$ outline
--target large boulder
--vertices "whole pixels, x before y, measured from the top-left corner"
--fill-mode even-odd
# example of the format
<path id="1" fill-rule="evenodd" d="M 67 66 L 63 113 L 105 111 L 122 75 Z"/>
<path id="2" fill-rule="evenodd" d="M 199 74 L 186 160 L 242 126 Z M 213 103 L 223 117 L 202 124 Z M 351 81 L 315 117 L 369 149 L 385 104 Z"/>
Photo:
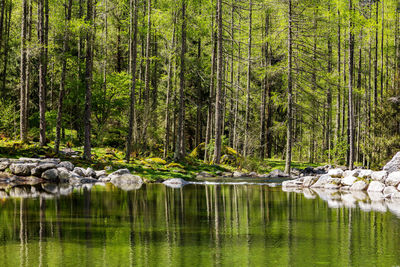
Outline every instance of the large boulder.
<path id="1" fill-rule="evenodd" d="M 280 177 L 289 177 L 289 175 L 278 169 L 276 169 L 269 173 L 269 176 L 273 178 Z"/>
<path id="2" fill-rule="evenodd" d="M 171 179 L 166 180 L 162 183 L 165 185 L 172 188 L 180 188 L 186 185 L 187 183 L 188 185 L 188 182 L 180 178 L 173 178 Z"/>
<path id="3" fill-rule="evenodd" d="M 140 177 L 136 175 L 128 174 L 121 174 L 123 175 L 116 176 L 111 179 L 111 183 L 115 185 L 115 186 L 124 190 L 127 191 L 138 189 L 142 186 L 143 182 L 143 179 Z"/>
<path id="4" fill-rule="evenodd" d="M 96 173 L 93 169 L 89 167 L 89 168 L 86 169 L 85 174 L 86 177 L 94 177 L 92 178 L 96 177 Z"/>
<path id="5" fill-rule="evenodd" d="M 366 190 L 369 192 L 382 192 L 384 190 L 385 186 L 386 185 L 381 182 L 377 181 L 372 181 L 369 185 L 368 189 Z"/>
<path id="6" fill-rule="evenodd" d="M 383 170 L 388 172 L 389 173 L 400 171 L 400 152 L 398 152 L 383 168 Z"/>
<path id="7" fill-rule="evenodd" d="M 37 164 L 35 163 L 14 163 L 10 165 L 11 174 L 12 173 L 19 176 L 27 176 L 31 175 L 31 170 L 37 166 Z"/>
<path id="8" fill-rule="evenodd" d="M 322 175 L 317 181 L 317 182 L 312 185 L 311 188 L 322 188 L 327 184 L 329 179 L 332 178 L 330 175 Z"/>
<path id="9" fill-rule="evenodd" d="M 357 178 L 357 177 L 350 175 L 347 176 L 341 180 L 341 183 L 346 186 L 351 186 L 356 182 Z"/>
<path id="10" fill-rule="evenodd" d="M 57 168 L 56 167 L 57 165 L 53 163 L 43 163 L 45 164 L 40 164 L 36 167 L 31 170 L 31 175 L 38 177 L 41 177 L 42 173 L 49 169 Z"/>
<path id="11" fill-rule="evenodd" d="M 121 176 L 125 174 L 130 174 L 130 171 L 127 169 L 120 169 L 112 173 L 107 177 L 111 180 L 114 178 Z"/>
<path id="12" fill-rule="evenodd" d="M 388 175 L 388 172 L 386 171 L 376 171 L 371 174 L 371 179 L 375 181 L 377 181 L 384 182 L 386 179 Z"/>
<path id="13" fill-rule="evenodd" d="M 389 174 L 386 180 L 385 179 L 385 184 L 388 186 L 393 186 L 395 187 L 400 184 L 400 171 L 390 172 Z"/>
<path id="14" fill-rule="evenodd" d="M 293 187 L 297 188 L 295 187 L 303 187 L 303 184 L 304 178 L 298 178 L 300 179 L 290 180 L 289 180 L 282 182 L 282 187 L 284 188 Z"/>
<path id="15" fill-rule="evenodd" d="M 86 169 L 79 167 L 75 167 L 73 171 L 76 175 L 84 177 L 85 175 L 86 177 Z"/>
<path id="16" fill-rule="evenodd" d="M 340 178 L 329 178 L 327 181 L 327 182 L 324 186 L 325 189 L 336 189 L 340 188 L 341 180 Z"/>
<path id="17" fill-rule="evenodd" d="M 372 170 L 360 170 L 358 177 L 361 178 L 370 178 L 373 172 Z"/>
<path id="18" fill-rule="evenodd" d="M 388 186 L 384 188 L 383 193 L 384 197 L 386 197 L 386 198 L 391 196 L 393 193 L 398 192 L 396 188 L 397 187 L 392 186 Z"/>
<path id="19" fill-rule="evenodd" d="M 55 182 L 59 180 L 59 173 L 57 169 L 50 169 L 43 172 L 41 177 L 46 180 L 50 181 Z"/>
<path id="20" fill-rule="evenodd" d="M 328 175 L 329 175 L 334 178 L 339 178 L 343 177 L 344 171 L 341 169 L 337 168 L 335 169 L 331 169 L 328 171 Z"/>
<path id="21" fill-rule="evenodd" d="M 10 165 L 11 164 L 9 160 L 5 159 L 3 160 L 1 160 L 0 163 L 0 171 L 3 171 L 7 169 Z"/>
<path id="22" fill-rule="evenodd" d="M 344 177 L 352 176 L 354 177 L 358 177 L 361 170 L 357 169 L 353 170 L 348 170 L 344 171 L 343 176 Z"/>
<path id="23" fill-rule="evenodd" d="M 70 171 L 73 171 L 74 169 L 74 164 L 70 163 L 72 162 L 66 161 L 62 161 L 64 162 L 60 162 L 57 166 L 57 168 L 61 168 L 61 167 L 65 168 Z"/>
<path id="24" fill-rule="evenodd" d="M 368 185 L 368 183 L 362 180 L 355 182 L 350 188 L 351 191 L 362 191 L 367 189 Z"/>
<path id="25" fill-rule="evenodd" d="M 304 179 L 303 182 L 303 187 L 309 188 L 310 187 L 318 181 L 318 177 L 316 176 L 307 176 L 302 179 Z"/>

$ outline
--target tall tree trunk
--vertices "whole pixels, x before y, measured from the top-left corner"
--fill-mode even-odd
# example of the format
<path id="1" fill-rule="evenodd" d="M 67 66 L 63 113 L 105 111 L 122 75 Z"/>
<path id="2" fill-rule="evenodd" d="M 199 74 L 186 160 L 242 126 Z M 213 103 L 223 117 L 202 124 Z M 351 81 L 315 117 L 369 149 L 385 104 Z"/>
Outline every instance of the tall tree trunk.
<path id="1" fill-rule="evenodd" d="M 63 103 L 65 92 L 65 85 L 67 69 L 67 55 L 69 51 L 69 44 L 68 46 L 69 38 L 69 33 L 68 29 L 69 25 L 69 22 L 71 18 L 72 6 L 72 0 L 68 0 L 68 4 L 65 7 L 65 25 L 63 45 L 62 64 L 60 87 L 58 102 L 57 118 L 56 127 L 56 136 L 54 149 L 56 154 L 60 153 L 59 152 L 61 136 L 62 121 L 63 111 Z"/>
<path id="2" fill-rule="evenodd" d="M 247 76 L 246 97 L 246 104 L 245 123 L 244 144 L 243 154 L 245 158 L 246 157 L 248 152 L 249 126 L 250 114 L 250 97 L 251 91 L 250 93 L 251 85 L 251 60 L 252 38 L 252 0 L 250 0 L 249 5 L 249 25 L 248 46 L 248 55 Z"/>
<path id="3" fill-rule="evenodd" d="M 177 160 L 183 159 L 185 155 L 185 133 L 184 135 L 185 127 L 185 65 L 186 43 L 186 0 L 182 0 L 182 17 L 181 40 L 181 55 L 180 59 L 181 63 L 180 76 L 180 90 L 179 111 L 178 126 L 177 141 L 174 158 Z"/>
<path id="4" fill-rule="evenodd" d="M 21 141 L 26 142 L 27 140 L 27 127 L 26 108 L 27 110 L 26 101 L 27 96 L 26 93 L 26 84 L 27 60 L 26 62 L 27 54 L 26 48 L 27 30 L 28 6 L 28 0 L 23 0 L 22 5 L 22 11 L 21 34 L 21 53 L 20 76 L 20 137 Z"/>
<path id="5" fill-rule="evenodd" d="M 293 69 L 292 64 L 293 51 L 292 44 L 293 46 L 292 18 L 292 0 L 289 0 L 288 7 L 288 37 L 288 82 L 287 95 L 288 99 L 287 118 L 287 135 L 286 154 L 285 171 L 290 177 L 291 168 L 292 146 L 292 108 L 293 110 L 292 103 L 292 73 Z"/>
<path id="6" fill-rule="evenodd" d="M 266 143 L 266 108 L 266 103 L 267 93 L 269 90 L 268 76 L 267 72 L 268 62 L 269 45 L 268 40 L 267 40 L 264 45 L 264 62 L 263 62 L 265 74 L 262 87 L 263 87 L 262 94 L 261 104 L 260 119 L 260 125 L 261 123 L 260 132 L 260 150 L 259 155 L 261 159 L 265 159 Z M 268 38 L 269 30 L 269 13 L 266 14 L 265 23 L 265 36 L 266 40 Z"/>
<path id="7" fill-rule="evenodd" d="M 129 126 L 127 139 L 126 152 L 126 159 L 129 163 L 132 149 L 132 139 L 137 139 L 133 137 L 134 131 L 136 131 L 136 126 L 137 126 L 135 105 L 136 103 L 136 78 L 137 56 L 137 34 L 138 28 L 137 30 L 138 18 L 137 13 L 138 5 L 137 0 L 130 0 L 130 61 L 131 85 L 130 99 L 129 122 Z"/>
<path id="8" fill-rule="evenodd" d="M 8 62 L 9 42 L 10 38 L 10 34 L 11 22 L 12 12 L 13 2 L 11 1 L 9 2 L 8 13 L 8 18 L 7 16 L 8 22 L 6 28 L 6 36 L 4 48 L 4 56 L 3 63 L 4 61 L 2 76 L 2 83 L 3 93 L 7 92 L 6 91 L 7 74 Z"/>
<path id="9" fill-rule="evenodd" d="M 215 140 L 214 155 L 213 160 L 216 165 L 220 163 L 222 147 L 222 113 L 221 115 L 222 109 L 222 103 L 223 77 L 223 35 L 222 12 L 222 0 L 217 0 L 217 25 L 218 29 L 217 38 L 217 86 L 215 102 Z"/>
<path id="10" fill-rule="evenodd" d="M 93 54 L 94 32 L 94 9 L 93 0 L 87 0 L 87 14 L 86 21 L 89 25 L 86 35 L 86 60 L 85 83 L 85 101 L 84 124 L 85 139 L 84 146 L 84 158 L 87 160 L 91 160 L 91 116 L 92 94 L 93 72 Z"/>
<path id="11" fill-rule="evenodd" d="M 381 102 L 383 101 L 384 91 L 384 41 L 385 23 L 384 2 L 384 0 L 382 0 L 381 7 L 382 13 L 381 17 L 382 22 L 381 43 L 381 75 L 380 80 L 381 92 Z"/>
<path id="12" fill-rule="evenodd" d="M 351 170 L 353 169 L 354 155 L 354 131 L 353 102 L 353 78 L 354 80 L 353 71 L 354 48 L 353 24 L 352 19 L 353 13 L 352 0 L 349 0 L 349 9 L 350 13 L 349 28 L 349 85 L 348 83 L 349 90 L 348 92 L 349 96 L 348 100 L 349 112 L 349 126 L 348 124 L 349 132 L 349 169 Z"/>
<path id="13" fill-rule="evenodd" d="M 147 0 L 147 25 L 146 46 L 145 55 L 146 59 L 145 70 L 145 78 L 144 101 L 144 111 L 142 131 L 142 138 L 144 146 L 145 148 L 146 143 L 147 133 L 147 129 L 149 122 L 148 117 L 149 119 L 150 105 L 150 50 L 151 28 L 151 0 Z"/>
<path id="14" fill-rule="evenodd" d="M 47 142 L 46 139 L 46 120 L 45 116 L 46 110 L 46 90 L 47 62 L 47 58 L 46 54 L 47 48 L 47 41 L 46 26 L 48 18 L 48 0 L 38 0 L 38 32 L 39 48 L 40 52 L 39 57 L 39 106 L 40 128 L 40 145 L 45 146 Z"/>

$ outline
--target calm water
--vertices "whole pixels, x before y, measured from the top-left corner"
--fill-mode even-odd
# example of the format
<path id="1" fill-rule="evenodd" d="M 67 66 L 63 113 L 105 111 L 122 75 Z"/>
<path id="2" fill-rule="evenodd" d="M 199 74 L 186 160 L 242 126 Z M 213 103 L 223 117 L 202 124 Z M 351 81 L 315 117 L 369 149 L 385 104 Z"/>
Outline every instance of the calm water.
<path id="1" fill-rule="evenodd" d="M 38 197 L 28 198 L 7 197 L 0 201 L 0 266 L 192 266 L 387 266 L 400 265 L 400 220 L 395 213 L 385 209 L 380 212 L 360 210 L 360 204 L 349 208 L 343 205 L 336 206 L 318 196 L 311 200 L 309 195 L 284 192 L 279 188 L 273 188 L 263 185 L 189 185 L 181 189 L 167 188 L 163 185 L 145 185 L 139 190 L 126 192 L 108 185 L 106 187 L 98 186 L 89 189 L 76 189 L 71 193 L 68 188 L 45 188 L 49 192 L 61 192 L 64 196 L 53 197 L 39 188 L 13 189 L 8 195 L 33 195 Z M 369 200 L 363 200 L 361 207 L 368 205 Z"/>

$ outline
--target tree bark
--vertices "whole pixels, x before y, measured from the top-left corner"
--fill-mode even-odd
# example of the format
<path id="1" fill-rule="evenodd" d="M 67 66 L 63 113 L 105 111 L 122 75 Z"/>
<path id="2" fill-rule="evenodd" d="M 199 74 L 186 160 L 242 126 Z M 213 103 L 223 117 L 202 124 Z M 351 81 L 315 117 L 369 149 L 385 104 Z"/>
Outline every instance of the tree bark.
<path id="1" fill-rule="evenodd" d="M 26 90 L 26 82 L 27 62 L 26 58 L 27 58 L 26 42 L 27 34 L 27 28 L 28 6 L 28 0 L 23 0 L 22 5 L 22 11 L 21 34 L 21 53 L 20 76 L 20 138 L 22 142 L 27 142 L 27 120 L 26 115 L 27 117 L 26 110 L 27 108 L 26 103 L 27 99 Z"/>
<path id="2" fill-rule="evenodd" d="M 247 76 L 246 97 L 246 104 L 245 123 L 244 144 L 243 154 L 245 158 L 246 157 L 248 152 L 249 126 L 250 114 L 250 99 L 251 82 L 250 78 L 251 74 L 251 61 L 252 39 L 252 0 L 250 0 L 249 5 L 249 25 L 248 46 L 248 55 Z"/>
<path id="3" fill-rule="evenodd" d="M 293 69 L 292 64 L 293 51 L 292 44 L 293 40 L 292 23 L 292 0 L 289 0 L 288 7 L 288 13 L 289 17 L 288 20 L 288 82 L 287 95 L 288 99 L 287 118 L 287 135 L 286 154 L 285 171 L 290 177 L 291 168 L 292 146 L 292 102 L 292 74 Z"/>
<path id="4" fill-rule="evenodd" d="M 350 13 L 349 28 L 349 82 L 348 86 L 349 88 L 348 92 L 349 96 L 348 100 L 349 112 L 349 126 L 348 124 L 349 132 L 349 169 L 351 170 L 353 169 L 354 159 L 353 160 L 354 154 L 354 131 L 353 102 L 353 70 L 354 48 L 354 43 L 353 24 L 352 19 L 353 11 L 352 0 L 349 0 L 349 9 Z"/>

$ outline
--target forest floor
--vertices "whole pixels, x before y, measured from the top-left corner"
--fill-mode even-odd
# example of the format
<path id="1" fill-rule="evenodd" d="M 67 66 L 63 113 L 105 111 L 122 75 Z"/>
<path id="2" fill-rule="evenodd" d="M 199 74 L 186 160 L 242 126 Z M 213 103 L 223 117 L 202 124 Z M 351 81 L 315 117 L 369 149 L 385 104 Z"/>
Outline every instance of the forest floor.
<path id="1" fill-rule="evenodd" d="M 31 142 L 24 144 L 19 141 L 4 138 L 0 138 L 0 158 L 40 157 L 57 157 L 72 162 L 75 166 L 84 167 L 91 167 L 95 170 L 111 169 L 109 172 L 125 168 L 129 169 L 131 172 L 149 180 L 155 180 L 159 178 L 165 179 L 172 178 L 180 178 L 188 180 L 194 179 L 199 172 L 207 172 L 217 176 L 219 172 L 227 172 L 240 171 L 245 173 L 253 171 L 263 175 L 277 169 L 284 170 L 285 165 L 285 161 L 280 159 L 266 159 L 262 161 L 258 159 L 246 159 L 237 166 L 223 164 L 219 165 L 208 164 L 198 159 L 187 157 L 183 162 L 176 162 L 169 160 L 164 160 L 158 157 L 152 157 L 144 158 L 138 157 L 133 159 L 128 164 L 124 159 L 124 152 L 114 148 L 92 148 L 93 160 L 89 161 L 84 160 L 79 157 L 56 156 L 53 151 L 52 143 L 45 147 L 41 147 L 35 142 Z M 294 168 L 303 169 L 309 166 L 315 167 L 322 164 L 314 164 L 299 162 L 293 162 L 292 167 Z M 84 147 L 72 147 L 71 150 L 82 153 Z"/>

